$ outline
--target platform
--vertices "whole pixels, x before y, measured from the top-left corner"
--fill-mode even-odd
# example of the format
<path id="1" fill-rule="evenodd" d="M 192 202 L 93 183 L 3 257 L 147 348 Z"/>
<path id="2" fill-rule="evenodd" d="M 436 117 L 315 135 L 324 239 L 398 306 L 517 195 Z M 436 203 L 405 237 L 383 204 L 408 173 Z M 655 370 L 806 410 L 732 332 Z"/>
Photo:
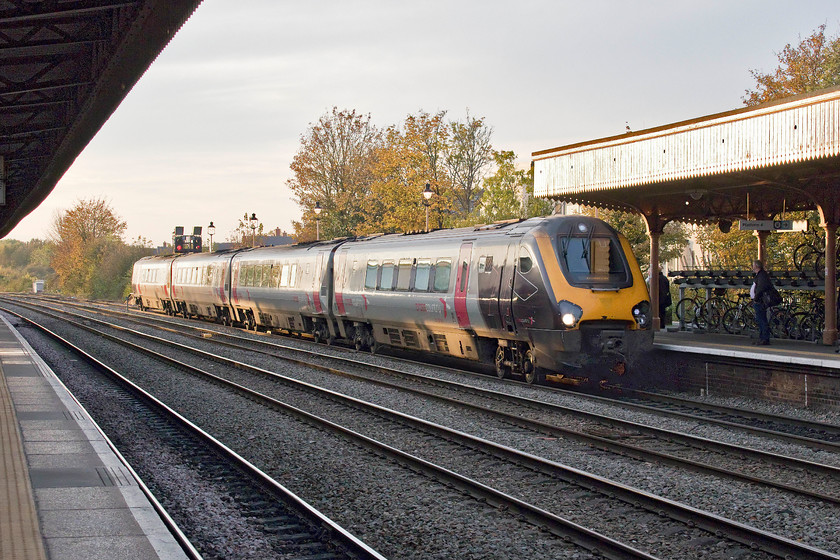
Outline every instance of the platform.
<path id="1" fill-rule="evenodd" d="M 688 394 L 756 399 L 823 411 L 840 412 L 840 354 L 835 352 L 835 347 L 811 342 L 771 338 L 769 346 L 754 346 L 750 337 L 725 334 L 662 330 L 655 334 L 653 361 L 636 373 L 655 389 L 669 388 Z"/>
<path id="2" fill-rule="evenodd" d="M 840 355 L 836 351 L 836 346 L 827 346 L 821 343 L 782 339 L 771 339 L 769 346 L 756 346 L 752 344 L 754 340 L 744 336 L 726 334 L 685 331 L 663 329 L 656 333 L 654 339 L 654 348 L 665 350 L 738 358 L 752 360 L 760 360 L 782 364 L 791 364 L 836 370 L 840 375 Z"/>
<path id="3" fill-rule="evenodd" d="M 125 466 L 94 422 L 43 361 L 4 318 L 0 324 L 0 473 L 0 557 L 4 560 L 112 560 L 183 559 L 187 557 L 158 515 L 130 470 Z"/>

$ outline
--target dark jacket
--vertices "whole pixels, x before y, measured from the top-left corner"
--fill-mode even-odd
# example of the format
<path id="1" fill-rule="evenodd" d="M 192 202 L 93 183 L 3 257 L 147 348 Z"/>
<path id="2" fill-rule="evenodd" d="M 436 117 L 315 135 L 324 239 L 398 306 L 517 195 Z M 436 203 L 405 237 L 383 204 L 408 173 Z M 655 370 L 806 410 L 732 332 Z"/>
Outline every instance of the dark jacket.
<path id="1" fill-rule="evenodd" d="M 772 289 L 772 283 L 766 270 L 762 269 L 756 273 L 754 278 L 755 288 L 754 301 L 761 303 L 764 301 L 762 295 Z"/>
<path id="2" fill-rule="evenodd" d="M 664 273 L 660 271 L 659 276 L 659 302 L 660 310 L 663 311 L 672 304 L 672 300 L 670 292 L 670 284 Z"/>

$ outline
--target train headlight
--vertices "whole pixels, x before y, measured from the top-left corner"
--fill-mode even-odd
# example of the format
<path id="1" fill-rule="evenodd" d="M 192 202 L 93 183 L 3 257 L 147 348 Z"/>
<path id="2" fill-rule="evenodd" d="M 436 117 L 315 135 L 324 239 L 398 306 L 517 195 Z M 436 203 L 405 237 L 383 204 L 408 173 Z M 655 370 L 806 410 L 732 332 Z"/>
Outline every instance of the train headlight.
<path id="1" fill-rule="evenodd" d="M 641 301 L 633 307 L 632 311 L 634 319 L 639 327 L 644 328 L 649 327 L 651 318 L 651 309 L 649 301 Z"/>
<path id="2" fill-rule="evenodd" d="M 573 328 L 582 317 L 582 308 L 575 304 L 566 300 L 558 302 L 560 318 L 564 326 L 568 328 Z"/>

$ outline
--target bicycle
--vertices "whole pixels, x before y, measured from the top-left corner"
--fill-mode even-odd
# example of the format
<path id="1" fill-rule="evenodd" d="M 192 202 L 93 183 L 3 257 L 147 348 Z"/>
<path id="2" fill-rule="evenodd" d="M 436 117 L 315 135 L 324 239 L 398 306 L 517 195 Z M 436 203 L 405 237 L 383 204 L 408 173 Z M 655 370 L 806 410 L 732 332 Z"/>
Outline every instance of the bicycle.
<path id="1" fill-rule="evenodd" d="M 725 312 L 722 321 L 723 326 L 728 334 L 747 335 L 757 331 L 754 307 L 749 294 L 741 293 L 737 295 L 737 303 Z"/>

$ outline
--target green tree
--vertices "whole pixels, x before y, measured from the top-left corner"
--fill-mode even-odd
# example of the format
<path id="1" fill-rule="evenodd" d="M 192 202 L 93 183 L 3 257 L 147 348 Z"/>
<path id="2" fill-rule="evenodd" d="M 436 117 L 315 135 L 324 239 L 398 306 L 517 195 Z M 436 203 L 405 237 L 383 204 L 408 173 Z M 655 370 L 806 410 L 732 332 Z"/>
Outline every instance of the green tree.
<path id="1" fill-rule="evenodd" d="M 323 210 L 320 216 L 321 239 L 352 235 L 365 220 L 363 202 L 370 194 L 376 153 L 381 141 L 381 133 L 371 122 L 370 115 L 364 116 L 348 110 L 339 111 L 334 107 L 331 112 L 322 116 L 316 124 L 311 124 L 308 131 L 301 137 L 301 145 L 290 166 L 294 176 L 286 182 L 296 197 L 296 202 L 303 210 L 303 219 L 299 222 L 293 222 L 297 239 L 315 239 L 315 220 L 314 207 L 318 202 Z"/>
<path id="2" fill-rule="evenodd" d="M 516 154 L 512 151 L 503 151 L 493 151 L 493 156 L 496 167 L 495 173 L 485 178 L 483 182 L 484 191 L 480 200 L 480 214 L 483 221 L 488 222 L 548 215 L 553 211 L 553 203 L 545 199 L 533 199 L 533 170 L 517 170 L 515 166 Z"/>
<path id="3" fill-rule="evenodd" d="M 799 45 L 795 46 L 788 44 L 777 55 L 779 66 L 771 73 L 763 73 L 757 70 L 749 70 L 756 83 L 755 90 L 746 90 L 743 100 L 746 106 L 750 106 L 828 87 L 840 85 L 840 37 L 827 39 L 825 35 L 825 25 L 822 25 L 809 36 L 800 40 Z"/>
<path id="4" fill-rule="evenodd" d="M 28 242 L 7 239 L 0 241 L 0 291 L 11 292 L 31 292 L 33 280 L 41 279 L 46 281 L 48 289 L 53 283 L 54 272 L 49 265 L 53 247 L 52 243 L 37 239 L 33 239 Z"/>

